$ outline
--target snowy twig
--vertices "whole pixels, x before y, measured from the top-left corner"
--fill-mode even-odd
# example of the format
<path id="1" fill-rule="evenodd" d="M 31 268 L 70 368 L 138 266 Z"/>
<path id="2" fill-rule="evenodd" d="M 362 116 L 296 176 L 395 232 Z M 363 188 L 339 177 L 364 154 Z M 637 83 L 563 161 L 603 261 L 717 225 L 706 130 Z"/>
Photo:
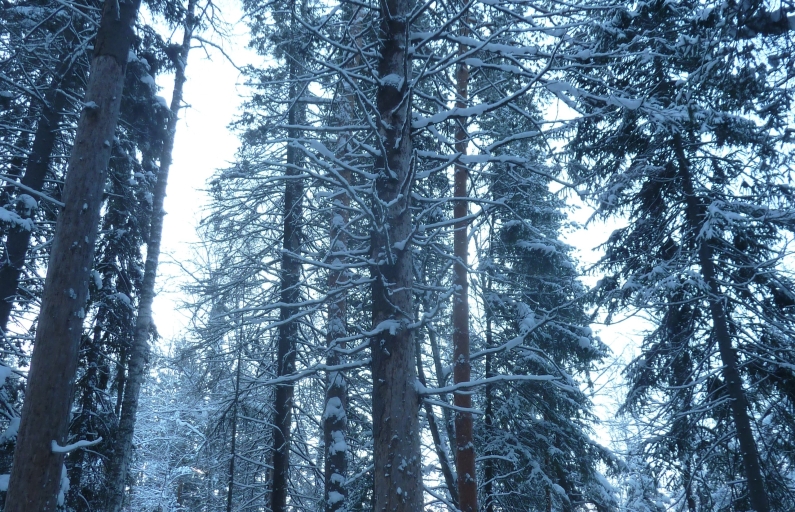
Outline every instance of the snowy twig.
<path id="1" fill-rule="evenodd" d="M 45 194 L 27 186 L 12 178 L 3 174 L 0 174 L 0 180 L 15 186 L 20 189 L 26 192 L 37 196 L 58 206 L 63 208 L 65 204 Z"/>
<path id="2" fill-rule="evenodd" d="M 52 453 L 68 453 L 73 451 L 77 449 L 89 447 L 94 446 L 102 442 L 103 438 L 100 437 L 93 441 L 81 440 L 76 442 L 65 446 L 60 446 L 54 439 L 51 443 L 51 447 Z"/>

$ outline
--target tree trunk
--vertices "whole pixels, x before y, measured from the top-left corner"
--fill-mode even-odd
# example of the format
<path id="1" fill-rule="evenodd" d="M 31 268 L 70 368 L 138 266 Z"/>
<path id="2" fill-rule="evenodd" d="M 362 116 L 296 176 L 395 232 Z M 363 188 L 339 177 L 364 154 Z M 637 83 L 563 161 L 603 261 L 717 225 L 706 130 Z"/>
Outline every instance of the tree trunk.
<path id="1" fill-rule="evenodd" d="M 454 167 L 454 196 L 456 200 L 454 204 L 454 266 L 453 285 L 454 289 L 452 317 L 453 329 L 453 375 L 455 384 L 469 382 L 471 373 L 470 354 L 468 277 L 468 222 L 466 218 L 468 214 L 468 167 L 459 160 Z M 455 417 L 457 481 L 461 512 L 478 512 L 477 490 L 472 413 L 462 409 L 472 409 L 471 391 L 454 392 Z M 467 107 L 469 73 L 466 63 L 461 62 L 457 64 L 456 77 L 456 107 L 462 109 Z M 460 157 L 467 154 L 468 136 L 466 130 L 466 117 L 456 119 L 455 148 Z M 463 54 L 467 49 L 462 44 L 458 53 Z"/>
<path id="2" fill-rule="evenodd" d="M 750 502 L 755 512 L 770 512 L 770 505 L 761 470 L 761 464 L 748 413 L 748 405 L 729 328 L 729 321 L 724 308 L 725 298 L 720 289 L 716 275 L 713 259 L 713 250 L 708 240 L 701 241 L 695 240 L 698 245 L 698 257 L 704 281 L 708 288 L 708 302 L 713 324 L 713 335 L 716 339 L 723 366 L 723 373 L 727 391 L 731 401 L 731 410 L 746 476 Z M 688 161 L 684 152 L 682 137 L 677 134 L 674 138 L 674 148 L 683 182 L 683 189 L 686 199 L 687 217 L 694 239 L 700 231 L 704 215 L 703 208 L 695 194 Z"/>
<path id="3" fill-rule="evenodd" d="M 145 371 L 149 355 L 149 339 L 152 321 L 152 306 L 155 295 L 155 288 L 165 212 L 163 208 L 166 193 L 168 177 L 171 163 L 179 111 L 183 101 L 183 90 L 186 79 L 185 70 L 194 27 L 196 23 L 194 12 L 197 0 L 189 0 L 186 13 L 183 41 L 179 53 L 178 60 L 174 62 L 176 70 L 166 137 L 162 150 L 156 184 L 153 191 L 151 224 L 147 244 L 147 253 L 132 346 L 130 350 L 127 374 L 114 449 L 114 456 L 109 462 L 107 473 L 108 497 L 107 512 L 119 512 L 123 505 L 125 483 L 132 454 L 132 445 L 140 392 L 145 376 Z"/>
<path id="4" fill-rule="evenodd" d="M 281 303 L 277 353 L 277 377 L 293 374 L 295 369 L 298 322 L 293 318 L 300 298 L 299 287 L 301 262 L 292 255 L 300 253 L 301 237 L 302 199 L 305 185 L 300 177 L 300 151 L 289 142 L 286 153 L 283 229 L 283 237 L 280 284 Z M 273 477 L 271 495 L 271 512 L 286 512 L 287 508 L 290 457 L 290 443 L 294 386 L 292 382 L 277 384 L 274 406 L 273 449 Z M 288 115 L 288 141 L 295 141 L 301 134 L 295 127 L 303 122 L 305 105 L 297 100 L 303 89 L 298 82 L 298 73 L 296 45 L 292 42 L 293 46 L 290 52 L 288 78 L 290 85 L 289 97 L 291 105 Z M 292 5 L 291 27 L 296 28 L 295 5 Z"/>
<path id="5" fill-rule="evenodd" d="M 417 512 L 423 509 L 423 492 L 420 454 L 419 395 L 417 390 L 411 325 L 413 318 L 413 267 L 411 245 L 412 220 L 409 200 L 413 184 L 411 161 L 412 147 L 410 135 L 410 58 L 408 54 L 410 0 L 384 0 L 381 4 L 379 83 L 376 96 L 381 153 L 377 159 L 374 207 L 376 217 L 371 235 L 373 328 L 379 331 L 371 339 L 373 385 L 374 481 L 374 512 Z"/>
<path id="6" fill-rule="evenodd" d="M 15 142 L 12 150 L 13 154 L 10 159 L 7 173 L 8 177 L 16 179 L 23 174 L 24 167 L 29 157 L 27 148 L 30 142 L 30 133 L 26 130 L 27 126 L 23 126 L 21 132 L 18 136 Z M 5 205 L 9 203 L 16 186 L 8 182 L 4 181 L 0 183 L 0 205 Z M 3 258 L 4 263 L 7 258 Z"/>
<path id="7" fill-rule="evenodd" d="M 67 433 L 85 306 L 112 143 L 118 118 L 128 56 L 134 36 L 133 26 L 141 0 L 129 0 L 123 3 L 106 2 L 97 35 L 84 108 L 78 124 L 63 195 L 64 207 L 58 218 L 45 284 L 19 431 L 5 508 L 5 512 L 50 512 L 56 509 L 64 457 L 62 453 L 53 453 L 52 442 L 65 443 Z"/>
<path id="8" fill-rule="evenodd" d="M 32 146 L 21 181 L 22 185 L 39 192 L 43 189 L 63 112 L 69 104 L 68 95 L 64 90 L 73 73 L 71 58 L 67 60 L 53 78 L 46 95 L 36 128 Z M 0 265 L 0 331 L 6 332 L 18 289 L 18 281 L 23 269 L 32 234 L 30 230 L 15 226 L 10 228 L 7 236 L 4 253 Z M 24 218 L 30 218 L 35 213 L 32 209 L 28 211 L 17 211 Z"/>
<path id="9" fill-rule="evenodd" d="M 102 355 L 100 348 L 102 329 L 108 310 L 105 306 L 101 306 L 96 316 L 92 335 L 87 342 L 83 349 L 86 353 L 86 373 L 83 379 L 84 384 L 77 387 L 82 391 L 80 417 L 76 420 L 80 423 L 77 435 L 82 439 L 87 439 L 87 434 L 97 431 L 91 420 L 98 417 L 98 402 L 95 397 L 99 388 L 100 372 L 99 360 Z M 74 503 L 77 510 L 81 510 L 86 506 L 81 497 L 83 489 L 82 479 L 86 454 L 86 450 L 77 450 L 68 456 L 68 464 L 72 469 L 70 476 L 70 489 L 67 499 Z"/>
<path id="10" fill-rule="evenodd" d="M 327 338 L 327 365 L 332 366 L 340 365 L 341 359 L 337 349 L 345 349 L 345 341 L 339 341 L 347 336 L 347 293 L 344 289 L 348 284 L 350 270 L 346 267 L 349 237 L 348 232 L 350 198 L 345 188 L 351 179 L 351 171 L 341 168 L 338 175 L 343 182 L 332 199 L 331 218 L 329 233 L 330 243 L 329 262 L 332 266 L 328 279 L 329 296 Z M 333 512 L 346 509 L 347 491 L 345 485 L 347 474 L 347 419 L 346 415 L 347 401 L 347 384 L 341 371 L 331 371 L 328 377 L 328 386 L 325 399 L 324 412 L 322 418 L 326 453 L 324 471 L 325 497 L 325 512 Z M 340 126 L 349 125 L 353 119 L 354 99 L 347 83 L 345 85 L 339 115 Z M 347 152 L 351 133 L 346 131 L 341 133 L 337 145 L 337 153 L 341 156 Z"/>

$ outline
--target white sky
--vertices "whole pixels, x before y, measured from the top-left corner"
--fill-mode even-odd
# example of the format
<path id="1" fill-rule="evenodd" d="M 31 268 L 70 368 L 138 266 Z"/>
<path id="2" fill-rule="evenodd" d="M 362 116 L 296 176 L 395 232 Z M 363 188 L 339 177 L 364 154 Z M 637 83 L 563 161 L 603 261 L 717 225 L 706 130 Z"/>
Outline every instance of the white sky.
<path id="1" fill-rule="evenodd" d="M 202 189 L 216 169 L 226 167 L 232 162 L 239 144 L 237 136 L 227 128 L 239 111 L 244 91 L 242 86 L 243 78 L 235 67 L 217 50 L 207 46 L 207 51 L 197 47 L 191 50 L 186 70 L 187 80 L 184 89 L 184 101 L 189 105 L 181 110 L 176 135 L 167 193 L 161 258 L 158 270 L 158 293 L 153 306 L 154 320 L 160 334 L 167 342 L 178 337 L 189 321 L 187 314 L 178 308 L 182 297 L 180 287 L 185 278 L 177 262 L 187 262 L 191 257 L 191 245 L 199 241 L 195 231 L 209 197 Z M 240 15 L 238 2 L 234 0 L 220 0 L 215 2 L 222 10 L 221 14 L 233 31 L 227 41 L 206 32 L 201 36 L 222 46 L 224 50 L 239 66 L 254 60 L 252 53 L 245 47 L 247 26 L 238 22 Z M 173 87 L 173 75 L 164 75 L 159 78 L 160 94 L 170 100 Z M 182 35 L 180 30 L 174 37 L 181 41 Z"/>

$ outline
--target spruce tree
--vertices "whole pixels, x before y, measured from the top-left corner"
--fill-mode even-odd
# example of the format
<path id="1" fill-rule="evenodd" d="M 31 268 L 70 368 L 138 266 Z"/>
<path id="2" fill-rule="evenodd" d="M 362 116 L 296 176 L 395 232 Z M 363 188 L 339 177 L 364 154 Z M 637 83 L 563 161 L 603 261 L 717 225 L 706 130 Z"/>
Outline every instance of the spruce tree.
<path id="1" fill-rule="evenodd" d="M 756 422 L 768 407 L 767 398 L 755 392 L 761 375 L 789 362 L 788 352 L 779 350 L 781 329 L 788 330 L 791 320 L 784 306 L 794 294 L 782 266 L 792 204 L 787 182 L 791 170 L 786 160 L 788 94 L 782 89 L 781 70 L 769 67 L 754 42 L 738 38 L 737 6 L 654 2 L 633 9 L 619 8 L 596 30 L 596 45 L 580 54 L 576 68 L 588 71 L 573 80 L 583 114 L 573 142 L 571 172 L 594 192 L 599 216 L 627 215 L 628 225 L 615 231 L 605 245 L 606 254 L 599 266 L 607 273 L 597 290 L 608 312 L 638 308 L 651 314 L 660 325 L 643 340 L 642 353 L 626 371 L 632 386 L 624 407 L 649 419 L 650 430 L 644 453 L 660 476 L 673 477 L 669 487 L 681 490 L 679 498 L 691 510 L 753 509 L 759 511 L 789 509 L 789 485 L 769 462 Z M 773 384 L 767 391 L 785 395 L 785 389 Z M 606 50 L 620 48 L 612 57 Z"/>

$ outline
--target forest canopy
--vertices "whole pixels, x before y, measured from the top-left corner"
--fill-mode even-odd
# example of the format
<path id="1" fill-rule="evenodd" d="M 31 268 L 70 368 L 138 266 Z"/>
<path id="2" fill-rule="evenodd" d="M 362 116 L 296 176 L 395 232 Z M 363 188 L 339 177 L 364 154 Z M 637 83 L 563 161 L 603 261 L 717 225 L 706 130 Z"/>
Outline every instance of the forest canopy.
<path id="1" fill-rule="evenodd" d="M 0 21 L 0 500 L 3 511 L 290 512 L 416 511 L 485 512 L 787 512 L 795 510 L 795 292 L 791 248 L 795 223 L 792 153 L 795 7 L 786 2 L 482 0 L 253 0 L 217 5 L 211 0 L 3 0 Z M 192 256 L 179 260 L 181 288 L 159 278 L 168 178 L 192 99 L 185 86 L 198 79 L 212 92 L 213 76 L 193 75 L 189 63 L 210 55 L 233 63 L 243 87 L 229 130 L 240 140 L 234 159 L 202 183 L 173 180 L 172 188 L 204 188 Z M 190 324 L 175 337 L 160 336 L 153 315 L 155 297 L 161 289 L 179 293 Z M 598 332 L 620 333 L 625 319 L 641 319 L 629 353 Z M 597 242 L 598 260 L 587 265 L 576 258 L 602 226 L 616 227 Z M 229 33 L 243 31 L 251 59 L 229 50 Z M 576 205 L 593 214 L 580 224 L 572 214 Z M 220 122 L 196 110 L 191 123 Z M 224 9 L 242 14 L 230 26 Z"/>

